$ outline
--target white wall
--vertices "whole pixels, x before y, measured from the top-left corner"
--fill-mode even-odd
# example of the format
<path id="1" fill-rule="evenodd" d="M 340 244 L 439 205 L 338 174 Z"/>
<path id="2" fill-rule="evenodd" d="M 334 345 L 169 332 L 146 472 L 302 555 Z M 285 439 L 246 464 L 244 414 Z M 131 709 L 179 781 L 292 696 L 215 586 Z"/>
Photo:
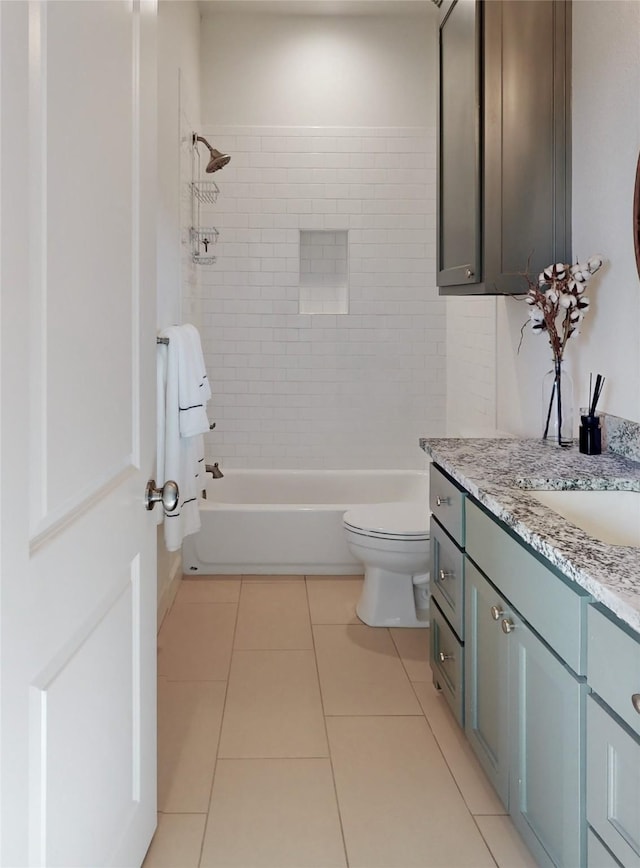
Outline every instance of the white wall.
<path id="1" fill-rule="evenodd" d="M 208 438 L 207 455 L 232 467 L 421 467 L 425 458 L 417 446 L 419 434 L 444 434 L 445 344 L 444 301 L 438 298 L 435 283 L 435 89 L 436 9 L 431 6 L 424 17 L 368 18 L 220 14 L 206 20 L 203 32 L 203 126 L 212 144 L 233 156 L 230 164 L 214 176 L 222 191 L 210 218 L 220 230 L 217 265 L 202 271 L 203 334 L 217 428 Z M 299 232 L 319 229 L 349 231 L 349 314 L 299 314 Z"/>
<path id="2" fill-rule="evenodd" d="M 202 117 L 207 122 L 218 125 L 373 126 L 432 126 L 435 118 L 435 25 L 438 11 L 428 2 L 420 15 L 396 14 L 392 16 L 287 15 L 215 13 L 203 18 L 202 83 Z"/>
<path id="3" fill-rule="evenodd" d="M 191 301 L 197 294 L 194 270 L 189 262 L 188 247 L 184 242 L 186 189 L 191 171 L 190 133 L 199 116 L 200 94 L 199 47 L 200 31 L 200 17 L 198 3 L 187 0 L 161 0 L 158 9 L 158 247 L 157 330 L 182 321 L 186 307 L 190 313 Z M 163 615 L 181 572 L 181 554 L 166 552 L 161 525 L 158 532 L 158 603 L 159 619 Z"/>
<path id="4" fill-rule="evenodd" d="M 580 334 L 572 336 L 565 355 L 574 380 L 576 405 L 584 406 L 587 400 L 589 372 L 602 372 L 607 378 L 600 409 L 640 422 L 640 286 L 633 254 L 632 215 L 633 189 L 640 134 L 640 3 L 611 0 L 579 0 L 573 4 L 572 161 L 573 258 L 584 259 L 599 252 L 608 263 L 593 281 L 590 296 L 593 303 Z M 541 384 L 543 375 L 550 367 L 551 355 L 545 335 L 533 335 L 527 326 L 519 353 L 522 325 L 528 320 L 524 303 L 513 298 L 499 297 L 468 305 L 479 317 L 482 330 L 494 305 L 496 340 L 495 375 L 497 386 L 496 426 L 522 436 L 539 436 L 541 423 Z M 448 384 L 449 418 L 456 421 L 472 410 L 478 392 L 471 383 L 458 376 L 454 385 Z M 478 328 L 473 316 L 460 325 L 458 334 L 448 341 L 448 361 L 453 364 L 460 344 L 469 344 Z M 465 304 L 459 299 L 448 299 L 448 314 Z"/>

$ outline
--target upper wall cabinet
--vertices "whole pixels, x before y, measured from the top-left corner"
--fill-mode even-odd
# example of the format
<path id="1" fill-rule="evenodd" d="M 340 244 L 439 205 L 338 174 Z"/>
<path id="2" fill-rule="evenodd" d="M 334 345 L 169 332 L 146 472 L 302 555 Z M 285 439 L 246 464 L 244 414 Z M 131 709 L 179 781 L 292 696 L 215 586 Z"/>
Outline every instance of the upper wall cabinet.
<path id="1" fill-rule="evenodd" d="M 524 293 L 523 271 L 536 274 L 553 261 L 571 261 L 570 224 L 570 0 L 445 0 L 441 7 L 439 50 L 440 69 L 438 157 L 438 283 L 441 295 Z"/>

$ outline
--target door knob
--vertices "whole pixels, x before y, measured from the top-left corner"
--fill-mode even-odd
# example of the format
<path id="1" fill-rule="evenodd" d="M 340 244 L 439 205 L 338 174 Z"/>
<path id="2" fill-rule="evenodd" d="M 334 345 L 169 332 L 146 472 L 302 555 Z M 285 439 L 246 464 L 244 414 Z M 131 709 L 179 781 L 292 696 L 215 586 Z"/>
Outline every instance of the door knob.
<path id="1" fill-rule="evenodd" d="M 147 510 L 152 510 L 156 503 L 161 503 L 165 511 L 172 512 L 177 508 L 179 497 L 179 489 L 177 483 L 171 480 L 167 481 L 161 488 L 156 488 L 156 483 L 154 479 L 150 479 L 147 484 L 145 491 L 145 506 Z"/>

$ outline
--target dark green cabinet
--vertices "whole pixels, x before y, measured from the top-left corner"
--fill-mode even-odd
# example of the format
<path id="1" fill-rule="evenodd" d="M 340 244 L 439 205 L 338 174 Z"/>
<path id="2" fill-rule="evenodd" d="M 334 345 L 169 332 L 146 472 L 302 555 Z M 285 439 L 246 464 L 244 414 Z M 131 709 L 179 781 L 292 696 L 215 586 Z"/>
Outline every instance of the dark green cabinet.
<path id="1" fill-rule="evenodd" d="M 453 0 L 441 6 L 439 49 L 440 76 L 438 122 L 438 216 L 437 271 L 440 294 L 498 294 L 521 293 L 527 288 L 521 274 L 528 270 L 534 275 L 551 262 L 571 260 L 570 217 L 570 86 L 571 0 Z"/>

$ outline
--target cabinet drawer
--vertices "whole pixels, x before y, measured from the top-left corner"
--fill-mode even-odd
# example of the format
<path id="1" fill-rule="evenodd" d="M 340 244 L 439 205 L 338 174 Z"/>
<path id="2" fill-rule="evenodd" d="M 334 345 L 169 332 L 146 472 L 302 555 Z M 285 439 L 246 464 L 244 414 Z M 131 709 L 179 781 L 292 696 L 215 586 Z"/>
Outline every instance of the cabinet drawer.
<path id="1" fill-rule="evenodd" d="M 627 632 L 626 628 L 607 615 L 599 605 L 591 605 L 588 611 L 588 653 L 587 660 L 588 682 L 592 689 L 640 736 L 640 715 L 633 703 L 634 696 L 640 708 L 640 642 Z"/>
<path id="2" fill-rule="evenodd" d="M 640 742 L 600 706 L 596 699 L 590 696 L 587 703 L 587 818 L 589 823 L 620 862 L 625 866 L 636 866 L 640 864 Z"/>
<path id="3" fill-rule="evenodd" d="M 460 639 L 464 641 L 464 555 L 432 517 L 430 527 L 431 563 L 431 580 L 430 585 L 432 598 L 436 600 L 440 608 Z"/>
<path id="4" fill-rule="evenodd" d="M 580 586 L 570 587 L 566 581 L 543 564 L 521 544 L 515 540 L 494 520 L 469 499 L 466 505 L 466 552 L 519 613 L 531 626 L 578 675 L 586 675 L 586 611 L 590 597 Z"/>
<path id="5" fill-rule="evenodd" d="M 449 534 L 460 546 L 464 546 L 465 525 L 464 520 L 464 506 L 466 494 L 457 484 L 444 475 L 433 463 L 430 467 L 430 511 Z"/>
<path id="6" fill-rule="evenodd" d="M 435 602 L 431 606 L 430 616 L 431 620 L 430 629 L 431 636 L 430 661 L 435 683 L 440 687 L 460 726 L 464 725 L 463 703 L 464 665 L 463 647 L 449 626 Z"/>

